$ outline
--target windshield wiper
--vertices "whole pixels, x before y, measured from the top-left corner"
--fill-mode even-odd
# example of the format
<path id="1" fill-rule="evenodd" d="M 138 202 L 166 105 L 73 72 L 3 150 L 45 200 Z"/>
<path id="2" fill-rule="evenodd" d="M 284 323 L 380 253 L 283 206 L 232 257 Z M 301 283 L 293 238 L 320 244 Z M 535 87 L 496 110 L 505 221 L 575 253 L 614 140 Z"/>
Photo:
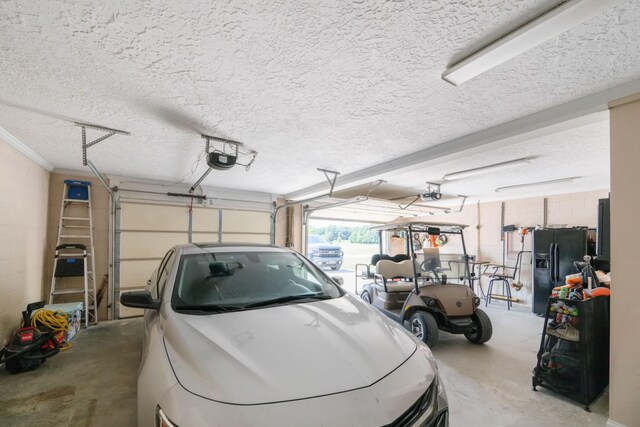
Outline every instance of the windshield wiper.
<path id="1" fill-rule="evenodd" d="M 220 305 L 212 304 L 208 304 L 206 305 L 177 305 L 174 310 L 183 310 L 187 311 L 192 310 L 208 311 L 215 312 L 223 312 L 234 311 L 239 310 L 245 308 L 241 306 Z"/>
<path id="2" fill-rule="evenodd" d="M 306 294 L 290 295 L 262 301 L 246 305 L 245 308 L 252 308 L 269 305 L 289 302 L 292 301 L 306 299 L 310 299 L 321 300 L 332 299 L 333 297 L 326 295 L 319 295 L 315 293 L 309 293 L 311 294 Z"/>

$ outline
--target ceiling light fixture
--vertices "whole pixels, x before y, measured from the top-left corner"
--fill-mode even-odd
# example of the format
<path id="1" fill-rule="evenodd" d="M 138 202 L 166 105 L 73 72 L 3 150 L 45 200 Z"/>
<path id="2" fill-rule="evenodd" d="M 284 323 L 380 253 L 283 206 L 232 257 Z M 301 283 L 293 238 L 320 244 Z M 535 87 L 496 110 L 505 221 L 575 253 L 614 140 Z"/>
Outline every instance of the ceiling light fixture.
<path id="1" fill-rule="evenodd" d="M 568 0 L 512 32 L 504 36 L 446 69 L 442 74 L 443 79 L 456 86 L 493 68 L 585 22 L 622 2 L 622 0 Z"/>
<path id="2" fill-rule="evenodd" d="M 529 164 L 532 159 L 531 157 L 527 157 L 485 166 L 462 171 L 446 174 L 443 177 L 444 180 L 454 180 L 482 174 L 504 169 L 515 167 L 520 165 Z"/>
<path id="3" fill-rule="evenodd" d="M 573 182 L 580 177 L 568 177 L 566 178 L 556 179 L 552 180 L 536 182 L 524 184 L 520 184 L 508 186 L 499 187 L 495 189 L 495 192 L 499 192 L 518 189 L 536 186 L 541 186 L 550 184 L 554 184 L 568 182 Z"/>

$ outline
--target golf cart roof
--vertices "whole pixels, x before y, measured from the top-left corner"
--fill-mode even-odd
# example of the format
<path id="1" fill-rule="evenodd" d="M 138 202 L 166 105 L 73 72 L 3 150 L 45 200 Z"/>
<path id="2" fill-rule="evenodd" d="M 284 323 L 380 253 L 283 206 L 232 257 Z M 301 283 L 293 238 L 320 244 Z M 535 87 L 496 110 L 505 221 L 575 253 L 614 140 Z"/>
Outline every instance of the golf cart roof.
<path id="1" fill-rule="evenodd" d="M 371 228 L 371 230 L 386 231 L 401 231 L 408 230 L 409 226 L 415 232 L 426 231 L 430 228 L 439 228 L 442 233 L 459 233 L 460 231 L 468 226 L 463 224 L 439 222 L 435 222 L 427 217 L 399 217 L 389 223 L 377 226 Z"/>

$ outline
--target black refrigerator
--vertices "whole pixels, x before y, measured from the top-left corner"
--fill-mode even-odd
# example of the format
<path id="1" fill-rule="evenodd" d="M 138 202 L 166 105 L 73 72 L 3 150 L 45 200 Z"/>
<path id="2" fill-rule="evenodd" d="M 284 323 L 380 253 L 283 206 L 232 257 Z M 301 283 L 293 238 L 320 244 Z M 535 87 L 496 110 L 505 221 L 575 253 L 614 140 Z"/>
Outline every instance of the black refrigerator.
<path id="1" fill-rule="evenodd" d="M 597 251 L 598 259 L 610 261 L 610 198 L 605 199 L 600 199 L 598 206 L 598 216 L 597 239 Z"/>
<path id="2" fill-rule="evenodd" d="M 577 272 L 573 262 L 582 261 L 585 254 L 587 254 L 588 230 L 584 228 L 562 228 L 557 229 L 534 230 L 532 237 L 532 281 L 533 285 L 532 306 L 532 311 L 537 314 L 545 314 L 547 301 L 554 287 L 564 285 L 566 276 Z"/>

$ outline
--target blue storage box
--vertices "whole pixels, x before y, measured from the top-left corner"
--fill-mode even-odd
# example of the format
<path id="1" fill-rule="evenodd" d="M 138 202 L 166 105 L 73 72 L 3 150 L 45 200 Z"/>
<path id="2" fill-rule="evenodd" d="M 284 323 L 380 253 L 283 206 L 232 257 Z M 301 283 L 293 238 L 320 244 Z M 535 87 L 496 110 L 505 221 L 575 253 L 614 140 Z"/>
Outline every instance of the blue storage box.
<path id="1" fill-rule="evenodd" d="M 88 192 L 88 188 L 91 184 L 90 182 L 86 181 L 65 180 L 64 182 L 68 185 L 68 192 L 67 197 L 68 199 L 83 200 L 88 200 L 89 196 Z"/>

